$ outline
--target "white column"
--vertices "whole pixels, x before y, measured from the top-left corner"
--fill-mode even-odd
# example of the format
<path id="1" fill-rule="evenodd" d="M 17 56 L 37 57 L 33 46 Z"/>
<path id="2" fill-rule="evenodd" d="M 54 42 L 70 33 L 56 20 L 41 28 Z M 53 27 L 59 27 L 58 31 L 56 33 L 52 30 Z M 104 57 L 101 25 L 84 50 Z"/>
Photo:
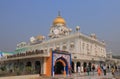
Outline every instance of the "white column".
<path id="1" fill-rule="evenodd" d="M 76 62 L 74 62 L 74 71 L 75 73 L 77 68 L 76 67 Z"/>
<path id="2" fill-rule="evenodd" d="M 84 71 L 83 68 L 83 62 L 81 62 L 81 69 L 80 67 L 82 73 Z"/>

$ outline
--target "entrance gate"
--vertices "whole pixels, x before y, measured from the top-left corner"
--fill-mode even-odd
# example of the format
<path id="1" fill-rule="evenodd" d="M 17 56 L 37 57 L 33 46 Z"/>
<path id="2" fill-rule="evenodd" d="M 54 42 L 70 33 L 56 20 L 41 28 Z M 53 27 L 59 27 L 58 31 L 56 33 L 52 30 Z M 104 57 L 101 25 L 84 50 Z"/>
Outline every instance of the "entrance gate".
<path id="1" fill-rule="evenodd" d="M 63 63 L 59 61 L 57 62 L 56 63 L 54 67 L 54 70 L 55 74 L 63 74 L 64 68 L 63 64 L 61 64 Z"/>
<path id="2" fill-rule="evenodd" d="M 61 74 L 68 75 L 69 73 L 68 67 L 71 67 L 71 54 L 60 51 L 52 51 L 52 76 L 56 75 L 57 74 Z"/>
<path id="3" fill-rule="evenodd" d="M 65 58 L 62 57 L 58 58 L 55 62 L 54 71 L 56 75 L 56 72 L 59 72 L 59 74 L 67 74 L 68 72 L 68 64 Z"/>

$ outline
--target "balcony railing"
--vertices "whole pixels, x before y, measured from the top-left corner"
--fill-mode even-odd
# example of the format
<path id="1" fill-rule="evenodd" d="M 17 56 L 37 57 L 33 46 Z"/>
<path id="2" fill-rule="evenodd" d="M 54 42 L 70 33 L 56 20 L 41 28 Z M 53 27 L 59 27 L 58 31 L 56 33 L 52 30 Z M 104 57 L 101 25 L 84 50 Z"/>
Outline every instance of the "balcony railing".
<path id="1" fill-rule="evenodd" d="M 19 53 L 11 55 L 8 55 L 6 58 L 7 60 L 12 59 L 19 59 L 23 58 L 36 57 L 40 57 L 49 56 L 49 53 L 44 51 L 45 50 L 36 50 L 34 51 L 27 51 L 24 53 Z"/>

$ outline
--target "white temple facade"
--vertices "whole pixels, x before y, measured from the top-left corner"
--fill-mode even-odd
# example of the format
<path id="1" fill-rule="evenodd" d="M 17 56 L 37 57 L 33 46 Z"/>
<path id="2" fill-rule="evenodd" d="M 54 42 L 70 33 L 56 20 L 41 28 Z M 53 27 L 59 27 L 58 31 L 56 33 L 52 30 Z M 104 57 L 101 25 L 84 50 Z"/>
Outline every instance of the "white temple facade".
<path id="1" fill-rule="evenodd" d="M 81 33 L 80 31 L 80 27 L 78 26 L 77 25 L 76 30 L 73 34 L 72 29 L 71 29 L 66 26 L 66 21 L 62 18 L 60 14 L 58 14 L 58 15 L 54 20 L 52 26 L 50 28 L 49 38 L 48 40 L 44 39 L 46 37 L 42 36 L 38 36 L 38 38 L 35 37 L 33 40 L 33 36 L 31 42 L 32 43 L 24 45 L 26 44 L 24 43 L 25 44 L 21 47 L 24 48 L 28 48 L 26 49 L 27 51 L 29 50 L 33 50 L 38 49 L 46 51 L 44 52 L 49 52 L 51 49 L 56 50 L 68 51 L 71 54 L 72 58 L 72 67 L 75 73 L 76 71 L 77 73 L 77 67 L 80 66 L 80 67 L 83 66 L 84 68 L 88 65 L 92 66 L 90 65 L 94 64 L 99 65 L 105 61 L 106 55 L 106 48 L 105 43 L 104 41 L 100 41 L 98 40 L 96 35 L 94 34 L 92 34 L 89 36 L 86 35 Z M 22 48 L 19 46 L 22 44 L 19 44 L 16 50 L 16 51 Z M 21 51 L 18 52 L 25 52 L 25 50 L 21 50 Z M 38 40 L 42 40 L 41 39 L 43 40 L 40 42 L 38 42 Z M 38 43 L 36 43 L 36 39 L 37 41 Z"/>
<path id="2" fill-rule="evenodd" d="M 41 35 L 35 37 L 31 37 L 29 43 L 24 42 L 18 43 L 15 52 L 15 54 L 8 56 L 4 59 L 0 60 L 0 62 L 8 66 L 6 67 L 14 71 L 17 71 L 14 69 L 20 69 L 22 73 L 27 69 L 24 68 L 27 68 L 32 67 L 32 73 L 34 69 L 35 73 L 48 74 L 50 75 L 51 74 L 47 68 L 49 68 L 48 65 L 51 64 L 51 59 L 48 58 L 53 57 L 55 57 L 50 55 L 50 51 L 52 50 L 67 51 L 66 53 L 70 54 L 71 58 L 71 66 L 73 71 L 76 72 L 77 72 L 77 70 L 78 66 L 83 67 L 83 68 L 85 72 L 86 67 L 89 66 L 91 70 L 91 68 L 93 64 L 97 67 L 97 65 L 101 65 L 105 62 L 106 58 L 106 46 L 104 41 L 99 41 L 94 33 L 89 35 L 89 36 L 84 34 L 80 32 L 80 27 L 78 26 L 76 26 L 76 31 L 73 32 L 72 29 L 67 27 L 66 21 L 63 19 L 59 13 L 58 16 L 54 19 L 51 28 L 50 26 L 50 31 L 48 35 L 50 39 L 46 39 L 45 36 Z M 63 60 L 62 62 L 65 63 L 64 61 L 67 55 L 64 54 L 61 60 Z M 59 54 L 58 53 L 56 58 L 60 59 L 59 58 Z M 64 67 L 66 66 L 64 63 Z M 60 56 L 62 56 L 61 53 Z M 49 61 L 49 62 L 47 61 L 48 59 Z M 54 66 L 55 65 L 51 66 L 54 67 Z M 55 61 L 57 61 L 56 59 Z M 54 71 L 53 69 L 52 71 Z"/>

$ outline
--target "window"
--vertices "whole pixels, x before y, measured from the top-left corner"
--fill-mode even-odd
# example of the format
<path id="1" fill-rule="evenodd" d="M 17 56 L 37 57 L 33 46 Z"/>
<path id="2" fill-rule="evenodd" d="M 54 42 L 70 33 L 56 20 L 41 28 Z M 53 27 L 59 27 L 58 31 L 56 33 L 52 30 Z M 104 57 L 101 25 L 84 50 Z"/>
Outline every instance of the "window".
<path id="1" fill-rule="evenodd" d="M 88 50 L 87 52 L 88 56 L 90 53 Z"/>
<path id="2" fill-rule="evenodd" d="M 47 48 L 46 47 L 44 51 L 45 51 L 46 54 L 47 52 Z"/>
<path id="3" fill-rule="evenodd" d="M 83 51 L 84 49 L 85 44 L 83 42 L 82 47 Z"/>
<path id="4" fill-rule="evenodd" d="M 92 51 L 92 46 L 91 44 L 90 50 Z"/>
<path id="5" fill-rule="evenodd" d="M 74 44 L 73 41 L 70 45 L 70 48 L 74 48 Z"/>
<path id="6" fill-rule="evenodd" d="M 89 45 L 88 43 L 86 47 L 87 51 L 89 51 Z"/>
<path id="7" fill-rule="evenodd" d="M 65 46 L 63 46 L 63 50 L 66 50 L 68 48 Z"/>
<path id="8" fill-rule="evenodd" d="M 60 50 L 59 44 L 58 46 L 57 44 L 56 50 Z"/>
<path id="9" fill-rule="evenodd" d="M 67 47 L 66 43 L 63 43 L 62 50 L 64 50 L 64 52 L 67 48 Z"/>

